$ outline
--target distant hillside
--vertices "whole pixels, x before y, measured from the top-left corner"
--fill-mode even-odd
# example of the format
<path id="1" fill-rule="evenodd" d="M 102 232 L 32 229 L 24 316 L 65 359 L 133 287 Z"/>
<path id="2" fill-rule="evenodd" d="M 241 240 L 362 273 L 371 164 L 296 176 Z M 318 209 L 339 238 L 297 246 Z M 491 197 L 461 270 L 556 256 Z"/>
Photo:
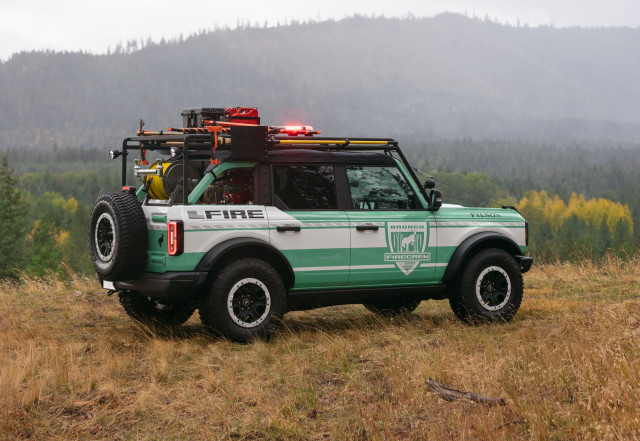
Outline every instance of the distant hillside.
<path id="1" fill-rule="evenodd" d="M 146 120 L 148 129 L 180 124 L 180 110 L 194 106 L 259 106 L 264 122 L 275 124 L 296 120 L 312 124 L 326 133 L 382 135 L 407 133 L 427 138 L 503 138 L 555 142 L 569 140 L 640 141 L 640 29 L 592 29 L 518 28 L 447 14 L 429 19 L 381 19 L 357 18 L 272 28 L 253 28 L 205 33 L 176 42 L 151 44 L 129 53 L 102 54 L 23 52 L 0 64 L 0 149 L 25 146 L 50 149 L 56 142 L 62 146 L 111 146 L 135 130 L 139 118 Z"/>

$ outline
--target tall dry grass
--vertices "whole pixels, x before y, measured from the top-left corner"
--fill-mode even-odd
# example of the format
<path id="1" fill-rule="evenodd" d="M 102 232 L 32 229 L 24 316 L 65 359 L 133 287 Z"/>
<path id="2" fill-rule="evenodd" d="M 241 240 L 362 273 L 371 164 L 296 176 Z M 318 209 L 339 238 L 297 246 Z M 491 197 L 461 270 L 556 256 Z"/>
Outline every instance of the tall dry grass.
<path id="1" fill-rule="evenodd" d="M 445 302 L 426 302 L 407 319 L 381 320 L 357 305 L 287 314 L 284 329 L 271 341 L 240 345 L 206 336 L 196 318 L 172 333 L 158 334 L 134 324 L 120 309 L 116 298 L 108 298 L 92 279 L 76 278 L 65 284 L 48 279 L 31 279 L 0 285 L 0 438 L 11 439 L 346 439 L 372 440 L 409 439 L 632 439 L 640 437 L 640 261 L 610 258 L 599 264 L 535 266 L 525 277 L 526 289 L 522 308 L 511 323 L 470 327 L 456 320 Z M 424 380 L 430 377 L 453 388 L 506 398 L 506 406 L 488 407 L 467 401 L 446 402 L 430 391 Z"/>

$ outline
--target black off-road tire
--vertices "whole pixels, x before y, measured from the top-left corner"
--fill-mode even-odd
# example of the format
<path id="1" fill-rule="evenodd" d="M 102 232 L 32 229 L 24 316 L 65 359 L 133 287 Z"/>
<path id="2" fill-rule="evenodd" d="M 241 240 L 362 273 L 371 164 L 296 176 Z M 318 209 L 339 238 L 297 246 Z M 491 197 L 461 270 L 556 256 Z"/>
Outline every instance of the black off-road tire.
<path id="1" fill-rule="evenodd" d="M 286 309 L 286 291 L 280 274 L 270 265 L 261 259 L 251 258 L 245 258 L 232 262 L 221 270 L 211 284 L 208 292 L 199 305 L 199 314 L 202 322 L 207 330 L 215 334 L 221 334 L 231 340 L 238 342 L 247 342 L 257 338 L 264 338 L 269 337 L 273 330 L 280 324 Z"/>
<path id="2" fill-rule="evenodd" d="M 491 248 L 480 251 L 467 262 L 459 278 L 452 287 L 449 299 L 450 305 L 455 315 L 466 323 L 473 324 L 485 322 L 507 322 L 512 319 L 519 308 L 523 295 L 523 281 L 520 269 L 513 256 L 501 249 Z"/>
<path id="3" fill-rule="evenodd" d="M 127 193 L 105 193 L 98 198 L 93 208 L 90 219 L 88 239 L 90 256 L 95 269 L 99 276 L 105 280 L 112 281 L 131 280 L 143 270 L 146 261 L 148 236 L 146 220 L 140 203 L 134 195 Z"/>
<path id="4" fill-rule="evenodd" d="M 387 317 L 405 316 L 413 312 L 418 307 L 422 300 L 411 298 L 400 298 L 398 299 L 389 299 L 379 300 L 363 304 L 364 307 L 370 311 L 380 316 Z"/>
<path id="5" fill-rule="evenodd" d="M 147 326 L 160 327 L 173 327 L 181 325 L 189 319 L 193 314 L 196 308 L 195 304 L 185 302 L 176 304 L 162 304 L 143 296 L 136 292 L 132 291 L 124 291 L 118 293 L 120 303 L 128 315 L 135 320 Z"/>

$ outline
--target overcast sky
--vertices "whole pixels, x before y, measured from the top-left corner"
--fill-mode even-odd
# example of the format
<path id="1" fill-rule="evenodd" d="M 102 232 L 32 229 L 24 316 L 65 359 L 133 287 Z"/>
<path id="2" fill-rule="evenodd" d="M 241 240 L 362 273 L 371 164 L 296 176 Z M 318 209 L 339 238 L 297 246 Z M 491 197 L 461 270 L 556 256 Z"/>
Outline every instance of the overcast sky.
<path id="1" fill-rule="evenodd" d="M 234 28 L 239 22 L 263 25 L 266 21 L 271 26 L 293 20 L 313 20 L 338 19 L 357 13 L 367 15 L 402 17 L 411 14 L 418 17 L 435 15 L 446 11 L 464 13 L 472 16 L 496 18 L 503 22 L 527 24 L 531 26 L 552 24 L 557 27 L 580 26 L 586 27 L 615 26 L 640 27 L 640 0 L 353 0 L 328 0 L 322 1 L 288 0 L 197 1 L 155 0 L 0 0 L 0 60 L 6 60 L 15 52 L 44 49 L 63 50 L 87 50 L 98 54 L 129 40 L 172 38 L 181 34 L 185 36 L 203 29 L 213 29 L 216 25 Z"/>

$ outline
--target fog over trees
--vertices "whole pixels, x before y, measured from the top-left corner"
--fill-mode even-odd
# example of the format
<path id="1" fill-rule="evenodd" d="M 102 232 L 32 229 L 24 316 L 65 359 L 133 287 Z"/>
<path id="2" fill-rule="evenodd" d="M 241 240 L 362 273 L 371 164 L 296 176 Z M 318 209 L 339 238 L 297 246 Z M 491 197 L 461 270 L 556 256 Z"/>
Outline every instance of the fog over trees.
<path id="1" fill-rule="evenodd" d="M 413 136 L 425 139 L 507 139 L 550 143 L 579 142 L 637 142 L 640 137 L 640 29 L 608 28 L 597 29 L 509 26 L 447 13 L 434 18 L 418 19 L 353 18 L 337 21 L 297 24 L 271 28 L 253 27 L 205 32 L 172 42 L 128 42 L 105 55 L 45 52 L 19 53 L 0 65 L 0 148 L 24 148 L 51 149 L 54 144 L 71 147 L 112 145 L 136 129 L 139 117 L 145 120 L 149 129 L 181 124 L 180 111 L 186 107 L 259 106 L 265 124 L 280 124 L 295 120 L 313 125 L 328 134 Z"/>
<path id="2" fill-rule="evenodd" d="M 447 13 L 430 19 L 393 19 L 354 17 L 346 20 L 206 32 L 173 41 L 130 41 L 104 54 L 37 52 L 17 54 L 0 66 L 0 154 L 9 153 L 0 170 L 0 186 L 17 207 L 0 220 L 0 227 L 17 231 L 12 236 L 24 242 L 20 253 L 0 263 L 0 277 L 20 274 L 17 268 L 35 274 L 93 271 L 86 249 L 87 218 L 98 194 L 120 189 L 120 162 L 108 160 L 108 147 L 118 147 L 124 137 L 133 135 L 142 117 L 148 130 L 182 125 L 180 111 L 188 107 L 258 106 L 264 124 L 306 123 L 328 135 L 395 137 L 413 164 L 435 177 L 445 202 L 474 206 L 515 205 L 530 222 L 531 230 L 530 252 L 542 261 L 599 259 L 611 252 L 621 256 L 636 254 L 640 240 L 640 85 L 640 29 L 595 29 L 509 26 Z"/>

